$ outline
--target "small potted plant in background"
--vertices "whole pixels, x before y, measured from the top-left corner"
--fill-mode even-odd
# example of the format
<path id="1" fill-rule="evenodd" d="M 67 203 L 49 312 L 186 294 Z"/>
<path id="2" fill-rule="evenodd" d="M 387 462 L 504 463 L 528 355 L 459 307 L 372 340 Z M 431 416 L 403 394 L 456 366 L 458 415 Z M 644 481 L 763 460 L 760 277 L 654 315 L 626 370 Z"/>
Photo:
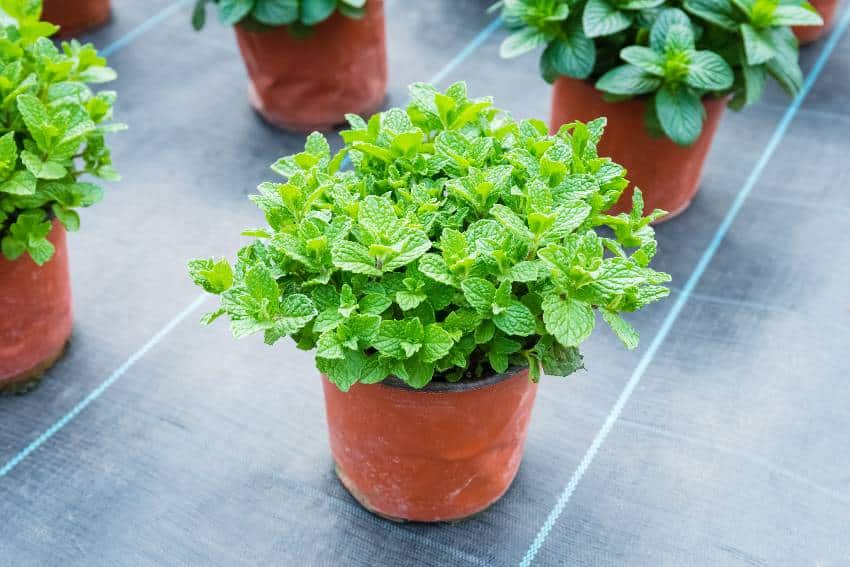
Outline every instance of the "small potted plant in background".
<path id="1" fill-rule="evenodd" d="M 341 132 L 346 146 L 333 156 L 323 135 L 311 133 L 302 153 L 280 159 L 272 168 L 284 181 L 263 183 L 253 200 L 263 211 L 269 226 L 242 233 L 258 239 L 241 250 L 233 267 L 226 259 L 193 259 L 188 267 L 195 284 L 221 297 L 219 308 L 203 317 L 206 323 L 226 315 L 236 338 L 262 332 L 268 345 L 290 335 L 299 349 L 315 350 L 316 364 L 323 377 L 331 450 L 342 482 L 365 508 L 395 520 L 456 521 L 488 507 L 507 490 L 519 466 L 540 372 L 565 377 L 583 366 L 579 345 L 591 335 L 599 315 L 630 349 L 637 345 L 637 333 L 621 316 L 667 296 L 668 275 L 648 268 L 657 248 L 651 223 L 662 211 L 644 217 L 640 191 L 633 193 L 634 210 L 614 216 L 606 213 L 627 186 L 623 167 L 597 155 L 596 146 L 603 133 L 605 119 L 567 124 L 551 136 L 542 120 L 517 121 L 493 106 L 490 99 L 469 99 L 463 82 L 439 92 L 427 84 L 413 84 L 408 109 L 392 109 L 365 120 L 350 115 L 351 130 Z M 339 170 L 345 154 L 351 157 L 352 171 Z"/>
<path id="2" fill-rule="evenodd" d="M 44 0 L 42 19 L 59 26 L 58 37 L 67 38 L 72 37 L 101 26 L 110 18 L 110 0 Z"/>
<path id="3" fill-rule="evenodd" d="M 808 44 L 818 40 L 829 32 L 833 26 L 838 4 L 837 0 L 811 0 L 811 4 L 815 11 L 820 15 L 824 22 L 822 26 L 794 26 L 793 30 L 801 45 Z"/>
<path id="4" fill-rule="evenodd" d="M 197 0 L 193 16 L 193 26 L 200 30 L 205 22 L 205 6 L 209 1 L 215 4 L 221 21 L 225 24 L 234 25 L 238 42 L 250 79 L 249 98 L 252 105 L 267 121 L 276 126 L 299 131 L 328 130 L 343 123 L 346 113 L 368 114 L 378 110 L 386 95 L 387 73 L 383 0 L 294 0 L 287 2 L 275 0 Z"/>
<path id="5" fill-rule="evenodd" d="M 772 0 L 687 0 L 673 8 L 662 0 L 582 0 L 575 2 L 552 0 L 506 0 L 500 4 L 505 23 L 515 31 L 502 42 L 502 56 L 513 57 L 543 46 L 539 67 L 544 78 L 554 84 L 551 119 L 553 132 L 563 123 L 599 116 L 609 117 L 608 133 L 601 143 L 600 151 L 623 164 L 629 171 L 629 179 L 642 189 L 648 209 L 659 208 L 669 211 L 668 219 L 685 210 L 697 191 L 703 165 L 726 103 L 737 110 L 760 99 L 768 76 L 772 76 L 789 94 L 795 94 L 803 83 L 798 61 L 797 43 L 789 25 L 820 25 L 821 19 L 806 2 L 776 2 Z M 623 211 L 629 204 L 628 193 L 614 210 Z"/>
<path id="6" fill-rule="evenodd" d="M 78 181 L 86 174 L 109 180 L 117 179 L 104 138 L 105 134 L 122 126 L 110 123 L 115 92 L 93 92 L 89 84 L 110 81 L 116 76 L 92 46 L 72 41 L 57 48 L 48 37 L 57 27 L 39 20 L 40 5 L 26 0 L 3 1 L 3 10 L 17 21 L 0 29 L 2 80 L 0 86 L 2 109 L 0 124 L 0 306 L 0 391 L 21 392 L 36 384 L 42 373 L 60 357 L 71 334 L 72 317 L 65 230 L 76 231 L 81 223 L 76 208 L 90 206 L 101 199 L 102 189 L 96 185 Z"/>

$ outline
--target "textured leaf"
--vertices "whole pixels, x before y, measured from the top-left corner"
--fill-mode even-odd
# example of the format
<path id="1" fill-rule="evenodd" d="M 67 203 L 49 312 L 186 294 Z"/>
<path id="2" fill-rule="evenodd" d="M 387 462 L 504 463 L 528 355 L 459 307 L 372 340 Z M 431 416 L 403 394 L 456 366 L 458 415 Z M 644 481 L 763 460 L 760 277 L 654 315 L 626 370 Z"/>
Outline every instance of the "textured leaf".
<path id="1" fill-rule="evenodd" d="M 225 25 L 232 25 L 237 23 L 249 14 L 254 4 L 255 0 L 217 0 L 218 12 L 221 23 Z"/>
<path id="2" fill-rule="evenodd" d="M 301 20 L 305 25 L 312 26 L 327 19 L 333 12 L 337 4 L 337 0 L 301 0 Z"/>
<path id="3" fill-rule="evenodd" d="M 593 38 L 611 35 L 627 28 L 632 24 L 632 18 L 628 13 L 621 11 L 612 3 L 607 0 L 588 0 L 583 12 L 582 20 L 584 31 L 587 37 Z"/>
<path id="4" fill-rule="evenodd" d="M 637 347 L 639 338 L 638 334 L 631 325 L 627 323 L 624 319 L 614 312 L 606 309 L 601 309 L 602 317 L 627 348 L 631 350 Z"/>
<path id="5" fill-rule="evenodd" d="M 496 289 L 494 285 L 488 281 L 481 278 L 474 277 L 462 280 L 461 287 L 465 298 L 476 311 L 481 312 L 490 312 L 495 299 Z"/>
<path id="6" fill-rule="evenodd" d="M 506 38 L 502 43 L 500 49 L 500 55 L 505 58 L 515 57 L 546 45 L 546 37 L 536 29 L 530 28 L 525 28 L 521 30 L 513 33 Z"/>
<path id="7" fill-rule="evenodd" d="M 381 271 L 375 265 L 375 261 L 369 254 L 368 249 L 361 244 L 349 241 L 343 241 L 336 244 L 332 251 L 333 261 L 334 265 L 339 268 L 350 272 L 371 275 L 380 275 Z"/>
<path id="8" fill-rule="evenodd" d="M 720 91 L 731 87 L 734 79 L 733 70 L 721 56 L 709 51 L 696 51 L 692 53 L 686 81 L 691 86 L 698 89 Z"/>
<path id="9" fill-rule="evenodd" d="M 664 66 L 665 62 L 663 54 L 646 47 L 632 45 L 621 50 L 620 55 L 623 60 L 635 66 L 652 75 L 659 76 L 664 76 Z"/>
<path id="10" fill-rule="evenodd" d="M 690 13 L 706 21 L 729 31 L 733 31 L 737 29 L 737 23 L 733 6 L 729 0 L 684 0 L 683 5 L 684 9 Z"/>
<path id="11" fill-rule="evenodd" d="M 536 329 L 536 319 L 529 309 L 524 305 L 517 301 L 512 301 L 505 309 L 493 317 L 493 321 L 500 330 L 509 335 L 528 336 L 533 334 Z"/>
<path id="12" fill-rule="evenodd" d="M 665 86 L 657 92 L 655 99 L 655 107 L 662 129 L 669 138 L 679 145 L 686 146 L 696 141 L 702 130 L 702 123 L 704 111 L 701 100 L 689 90 L 681 89 L 674 91 Z"/>
<path id="13" fill-rule="evenodd" d="M 650 47 L 657 51 L 663 51 L 667 43 L 667 37 L 671 28 L 678 25 L 690 28 L 691 24 L 689 18 L 683 11 L 676 8 L 667 8 L 660 12 L 652 26 L 650 33 Z"/>
<path id="14" fill-rule="evenodd" d="M 657 90 L 661 87 L 662 83 L 661 79 L 634 65 L 628 64 L 614 68 L 603 75 L 596 83 L 596 88 L 605 92 L 617 95 L 636 95 L 650 93 Z"/>
<path id="15" fill-rule="evenodd" d="M 433 323 L 425 326 L 424 331 L 422 357 L 425 362 L 434 362 L 446 356 L 454 344 L 450 335 L 438 324 Z"/>
<path id="16" fill-rule="evenodd" d="M 256 0 L 250 15 L 259 22 L 271 26 L 278 26 L 290 24 L 298 20 L 299 14 L 299 4 L 298 0 Z"/>
<path id="17" fill-rule="evenodd" d="M 568 298 L 561 298 L 553 295 L 546 298 L 542 304 L 544 324 L 546 328 L 562 346 L 569 347 L 578 346 L 589 337 L 595 325 L 595 316 L 590 305 Z"/>
<path id="18" fill-rule="evenodd" d="M 593 70 L 596 60 L 596 49 L 593 41 L 586 36 L 582 28 L 578 26 L 572 26 L 564 36 L 560 37 L 549 43 L 541 56 L 543 60 L 540 64 L 550 67 L 554 73 L 580 79 L 586 79 Z"/>
<path id="19" fill-rule="evenodd" d="M 747 62 L 750 65 L 758 65 L 766 62 L 770 60 L 777 54 L 770 34 L 765 30 L 758 30 L 747 23 L 740 26 L 744 44 Z"/>

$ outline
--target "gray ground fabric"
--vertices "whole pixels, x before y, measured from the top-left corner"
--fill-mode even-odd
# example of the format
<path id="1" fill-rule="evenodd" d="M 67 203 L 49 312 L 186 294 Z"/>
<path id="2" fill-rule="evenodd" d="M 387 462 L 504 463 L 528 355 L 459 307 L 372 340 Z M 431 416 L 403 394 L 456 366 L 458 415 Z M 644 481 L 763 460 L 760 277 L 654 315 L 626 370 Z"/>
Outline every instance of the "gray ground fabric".
<path id="1" fill-rule="evenodd" d="M 585 346 L 587 373 L 542 382 L 521 471 L 505 498 L 480 516 L 458 525 L 397 525 L 361 510 L 335 479 L 329 454 L 320 383 L 309 355 L 284 342 L 270 349 L 257 340 L 233 341 L 225 324 L 201 329 L 196 320 L 211 301 L 178 318 L 199 295 L 184 275 L 187 257 L 233 253 L 242 242 L 238 231 L 263 222 L 247 198 L 278 156 L 299 150 L 304 137 L 273 130 L 256 117 L 246 104 L 246 78 L 231 31 L 214 23 L 198 35 L 189 28 L 189 2 L 152 25 L 143 22 L 173 4 L 165 0 L 115 0 L 114 20 L 89 38 L 101 47 L 122 40 L 110 60 L 119 73 L 117 116 L 132 128 L 113 137 L 115 158 L 125 180 L 109 187 L 106 201 L 84 214 L 82 231 L 70 238 L 76 321 L 72 348 L 36 392 L 0 402 L 0 517 L 0 566 L 516 565 L 523 560 L 675 301 L 675 296 L 632 319 L 644 339 L 637 352 L 624 352 L 613 335 L 602 329 Z M 850 390 L 845 361 L 850 341 L 850 35 L 843 36 L 617 420 L 533 556 L 533 565 L 804 565 L 850 565 Z M 740 114 L 728 112 L 717 135 L 699 196 L 684 215 L 660 227 L 658 268 L 671 272 L 678 290 L 688 280 L 757 162 L 761 159 L 790 101 L 772 88 L 763 102 Z M 407 84 L 437 75 L 490 21 L 486 0 L 387 0 L 390 105 L 404 104 Z M 498 58 L 499 30 L 447 73 L 440 86 L 464 78 L 475 96 L 490 94 L 519 117 L 548 117 L 549 88 L 539 77 L 534 56 L 506 63 Z M 809 73 L 826 41 L 804 48 L 803 67 Z"/>

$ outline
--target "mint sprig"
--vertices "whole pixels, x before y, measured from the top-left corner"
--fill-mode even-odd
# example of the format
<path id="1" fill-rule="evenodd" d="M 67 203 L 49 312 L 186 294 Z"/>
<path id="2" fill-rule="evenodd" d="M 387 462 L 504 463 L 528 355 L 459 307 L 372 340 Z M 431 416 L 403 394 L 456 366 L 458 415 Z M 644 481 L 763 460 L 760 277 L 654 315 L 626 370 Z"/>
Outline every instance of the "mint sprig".
<path id="1" fill-rule="evenodd" d="M 49 38 L 59 28 L 49 23 L 40 21 L 41 2 L 25 0 L 4 0 L 0 5 L 0 127 L 0 248 L 4 257 L 13 261 L 26 252 L 40 266 L 52 257 L 54 250 L 48 239 L 51 217 L 56 218 L 71 232 L 79 229 L 80 219 L 76 209 L 93 205 L 102 198 L 103 192 L 99 186 L 78 181 L 86 175 L 108 180 L 118 180 L 104 136 L 125 127 L 111 122 L 115 93 L 110 91 L 95 92 L 90 85 L 112 81 L 117 76 L 91 44 L 83 45 L 75 40 L 63 42 L 59 50 Z"/>
<path id="2" fill-rule="evenodd" d="M 552 136 L 540 120 L 517 121 L 486 98 L 470 99 L 462 82 L 440 92 L 425 83 L 411 85 L 412 103 L 405 109 L 392 109 L 365 120 L 350 115 L 351 129 L 341 133 L 345 146 L 334 155 L 322 134 L 310 134 L 303 152 L 279 159 L 272 167 L 284 180 L 262 183 L 252 199 L 264 213 L 269 226 L 244 232 L 256 239 L 240 251 L 234 265 L 223 259 L 200 259 L 189 262 L 190 277 L 206 291 L 221 296 L 220 308 L 204 317 L 205 323 L 226 315 L 236 338 L 262 332 L 268 344 L 290 335 L 300 349 L 316 349 L 317 367 L 344 391 L 357 382 L 376 383 L 395 375 L 417 389 L 436 378 L 455 381 L 505 371 L 512 365 L 529 366 L 535 380 L 542 372 L 565 376 L 583 366 L 578 348 L 597 326 L 597 312 L 629 349 L 637 345 L 637 334 L 622 316 L 667 296 L 668 275 L 648 268 L 657 248 L 650 222 L 664 213 L 656 210 L 644 218 L 641 192 L 636 189 L 631 214 L 606 215 L 627 186 L 624 168 L 597 154 L 596 145 L 603 134 L 605 119 L 568 124 Z M 351 158 L 352 171 L 339 170 L 345 155 Z"/>
<path id="3" fill-rule="evenodd" d="M 541 47 L 540 70 L 545 80 L 552 82 L 560 75 L 591 81 L 613 101 L 639 97 L 648 97 L 646 124 L 651 133 L 665 135 L 678 144 L 685 146 L 693 143 L 701 134 L 704 113 L 701 101 L 706 96 L 732 96 L 731 108 L 739 109 L 760 99 L 767 76 L 771 76 L 793 96 L 802 86 L 797 44 L 790 26 L 823 25 L 822 19 L 808 2 L 800 0 L 682 0 L 504 0 L 497 4 L 507 25 L 514 32 L 502 42 L 502 57 L 513 57 Z"/>

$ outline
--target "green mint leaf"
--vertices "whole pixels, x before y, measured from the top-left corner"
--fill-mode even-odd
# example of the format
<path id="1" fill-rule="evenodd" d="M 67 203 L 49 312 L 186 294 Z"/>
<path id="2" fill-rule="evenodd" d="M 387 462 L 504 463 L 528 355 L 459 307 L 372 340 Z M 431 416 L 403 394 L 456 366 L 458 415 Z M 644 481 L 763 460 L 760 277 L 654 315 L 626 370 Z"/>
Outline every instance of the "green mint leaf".
<path id="1" fill-rule="evenodd" d="M 61 179 L 67 175 L 67 170 L 59 163 L 51 161 L 44 161 L 35 154 L 26 150 L 21 153 L 21 159 L 26 168 L 36 177 L 40 179 Z"/>
<path id="2" fill-rule="evenodd" d="M 377 336 L 373 342 L 373 346 L 384 355 L 398 359 L 404 359 L 409 358 L 419 351 L 423 344 L 424 330 L 421 321 L 417 318 L 406 320 L 382 320 Z"/>
<path id="3" fill-rule="evenodd" d="M 62 207 L 55 203 L 51 208 L 52 211 L 57 218 L 69 232 L 75 232 L 79 230 L 80 224 L 80 218 L 78 213 L 72 209 L 67 209 Z"/>
<path id="4" fill-rule="evenodd" d="M 491 208 L 490 213 L 502 226 L 515 236 L 523 241 L 530 241 L 535 237 L 519 216 L 509 208 L 498 203 Z"/>
<path id="5" fill-rule="evenodd" d="M 581 26 L 575 25 L 568 27 L 564 35 L 554 40 L 548 44 L 542 55 L 541 65 L 552 69 L 554 73 L 580 79 L 585 79 L 592 73 L 596 60 L 596 49 L 593 40 L 587 37 Z"/>
<path id="6" fill-rule="evenodd" d="M 56 137 L 59 133 L 58 129 L 52 125 L 46 108 L 39 99 L 32 95 L 28 94 L 22 94 L 17 97 L 17 107 L 33 139 L 42 151 L 47 152 L 51 149 L 51 140 Z"/>
<path id="7" fill-rule="evenodd" d="M 456 287 L 459 285 L 456 277 L 452 274 L 443 258 L 436 254 L 425 254 L 419 260 L 418 268 L 421 273 L 437 282 Z"/>
<path id="8" fill-rule="evenodd" d="M 251 12 L 251 16 L 259 22 L 271 26 L 280 26 L 292 24 L 298 20 L 299 16 L 299 0 L 260 0 L 255 3 Z"/>
<path id="9" fill-rule="evenodd" d="M 220 294 L 228 290 L 233 284 L 233 273 L 229 263 L 226 259 L 222 258 L 218 260 L 212 259 L 198 259 L 190 260 L 188 264 L 189 274 L 195 284 L 201 287 L 207 292 L 215 294 Z"/>
<path id="10" fill-rule="evenodd" d="M 582 21 L 584 32 L 588 38 L 595 38 L 614 34 L 628 28 L 632 24 L 632 19 L 631 15 L 618 9 L 616 5 L 606 0 L 588 0 L 583 12 Z"/>
<path id="11" fill-rule="evenodd" d="M 677 144 L 687 146 L 695 142 L 701 133 L 704 111 L 701 100 L 691 91 L 685 88 L 674 90 L 665 85 L 655 96 L 655 108 L 661 126 L 666 135 Z"/>
<path id="12" fill-rule="evenodd" d="M 820 15 L 814 9 L 809 9 L 803 6 L 785 5 L 778 5 L 773 12 L 773 25 L 778 26 L 823 26 L 824 22 Z"/>
<path id="13" fill-rule="evenodd" d="M 367 359 L 365 355 L 357 351 L 345 350 L 343 359 L 328 359 L 317 357 L 316 361 L 317 367 L 321 373 L 327 376 L 330 381 L 338 387 L 341 391 L 346 392 L 355 384 L 359 381 L 363 373 Z"/>
<path id="14" fill-rule="evenodd" d="M 665 59 L 662 53 L 646 47 L 634 45 L 623 48 L 619 54 L 623 60 L 635 66 L 652 75 L 663 77 L 665 73 Z"/>
<path id="15" fill-rule="evenodd" d="M 542 304 L 544 324 L 546 328 L 563 347 L 574 347 L 580 345 L 591 333 L 595 325 L 595 316 L 590 305 L 573 299 L 552 295 L 546 297 Z"/>
<path id="16" fill-rule="evenodd" d="M 510 280 L 516 282 L 533 282 L 544 276 L 544 270 L 538 261 L 526 261 L 524 260 L 512 266 L 509 275 Z"/>
<path id="17" fill-rule="evenodd" d="M 652 75 L 646 71 L 634 65 L 628 64 L 612 69 L 603 75 L 596 83 L 596 88 L 605 92 L 617 95 L 635 95 L 651 93 L 659 89 L 662 85 L 662 80 Z"/>
<path id="18" fill-rule="evenodd" d="M 222 24 L 227 25 L 232 25 L 237 23 L 246 17 L 251 10 L 254 4 L 254 0 L 218 0 L 217 5 L 219 18 Z"/>
<path id="19" fill-rule="evenodd" d="M 370 275 L 380 275 L 381 271 L 375 266 L 375 261 L 369 254 L 369 250 L 361 244 L 349 241 L 343 241 L 336 244 L 332 252 L 333 264 L 340 269 L 355 273 Z"/>
<path id="20" fill-rule="evenodd" d="M 580 369 L 584 368 L 582 355 L 576 347 L 565 347 L 557 343 L 554 343 L 543 350 L 540 359 L 542 363 L 543 371 L 548 375 L 565 377 L 570 375 Z"/>
<path id="21" fill-rule="evenodd" d="M 619 316 L 616 312 L 603 308 L 601 312 L 603 318 L 626 347 L 631 350 L 638 346 L 639 336 L 632 326 Z"/>
<path id="22" fill-rule="evenodd" d="M 658 14 L 652 26 L 650 33 L 650 47 L 655 51 L 663 52 L 667 44 L 667 37 L 671 28 L 675 26 L 691 27 L 690 19 L 683 11 L 676 8 L 666 8 Z"/>
<path id="23" fill-rule="evenodd" d="M 519 302 L 514 300 L 503 310 L 493 317 L 493 322 L 500 330 L 509 335 L 525 336 L 529 336 L 535 333 L 536 329 L 536 319 L 528 307 Z"/>
<path id="24" fill-rule="evenodd" d="M 699 89 L 718 91 L 728 89 L 732 86 L 734 78 L 733 70 L 724 59 L 715 53 L 708 51 L 696 51 L 692 53 L 686 81 L 689 86 Z"/>
<path id="25" fill-rule="evenodd" d="M 15 143 L 14 132 L 8 132 L 0 138 L 0 179 L 4 179 L 8 177 L 11 172 L 15 169 L 18 155 L 16 141 Z"/>
<path id="26" fill-rule="evenodd" d="M 748 24 L 741 24 L 740 29 L 743 38 L 747 62 L 750 65 L 757 65 L 768 62 L 776 55 L 776 49 L 771 36 L 768 30 L 759 30 Z"/>
<path id="27" fill-rule="evenodd" d="M 441 359 L 447 355 L 451 349 L 454 343 L 449 333 L 444 330 L 438 323 L 432 323 L 424 327 L 422 358 L 424 362 L 435 362 Z"/>
<path id="28" fill-rule="evenodd" d="M 481 278 L 474 277 L 465 279 L 461 283 L 461 287 L 465 298 L 474 309 L 480 313 L 490 313 L 495 300 L 496 290 L 495 286 L 487 280 Z"/>
<path id="29" fill-rule="evenodd" d="M 734 8 L 729 0 L 685 0 L 682 5 L 686 11 L 708 22 L 728 31 L 736 31 L 738 25 L 735 16 Z"/>
<path id="30" fill-rule="evenodd" d="M 37 181 L 34 175 L 30 172 L 26 170 L 21 170 L 15 172 L 10 178 L 0 184 L 0 193 L 5 193 L 15 195 L 33 195 L 36 193 Z"/>
<path id="31" fill-rule="evenodd" d="M 510 58 L 518 56 L 546 45 L 547 37 L 541 32 L 532 28 L 524 28 L 508 36 L 502 43 L 500 47 L 500 55 L 504 58 Z"/>
<path id="32" fill-rule="evenodd" d="M 305 25 L 312 26 L 321 22 L 330 17 L 337 5 L 337 0 L 308 0 L 310 1 L 301 0 L 301 20 Z"/>

